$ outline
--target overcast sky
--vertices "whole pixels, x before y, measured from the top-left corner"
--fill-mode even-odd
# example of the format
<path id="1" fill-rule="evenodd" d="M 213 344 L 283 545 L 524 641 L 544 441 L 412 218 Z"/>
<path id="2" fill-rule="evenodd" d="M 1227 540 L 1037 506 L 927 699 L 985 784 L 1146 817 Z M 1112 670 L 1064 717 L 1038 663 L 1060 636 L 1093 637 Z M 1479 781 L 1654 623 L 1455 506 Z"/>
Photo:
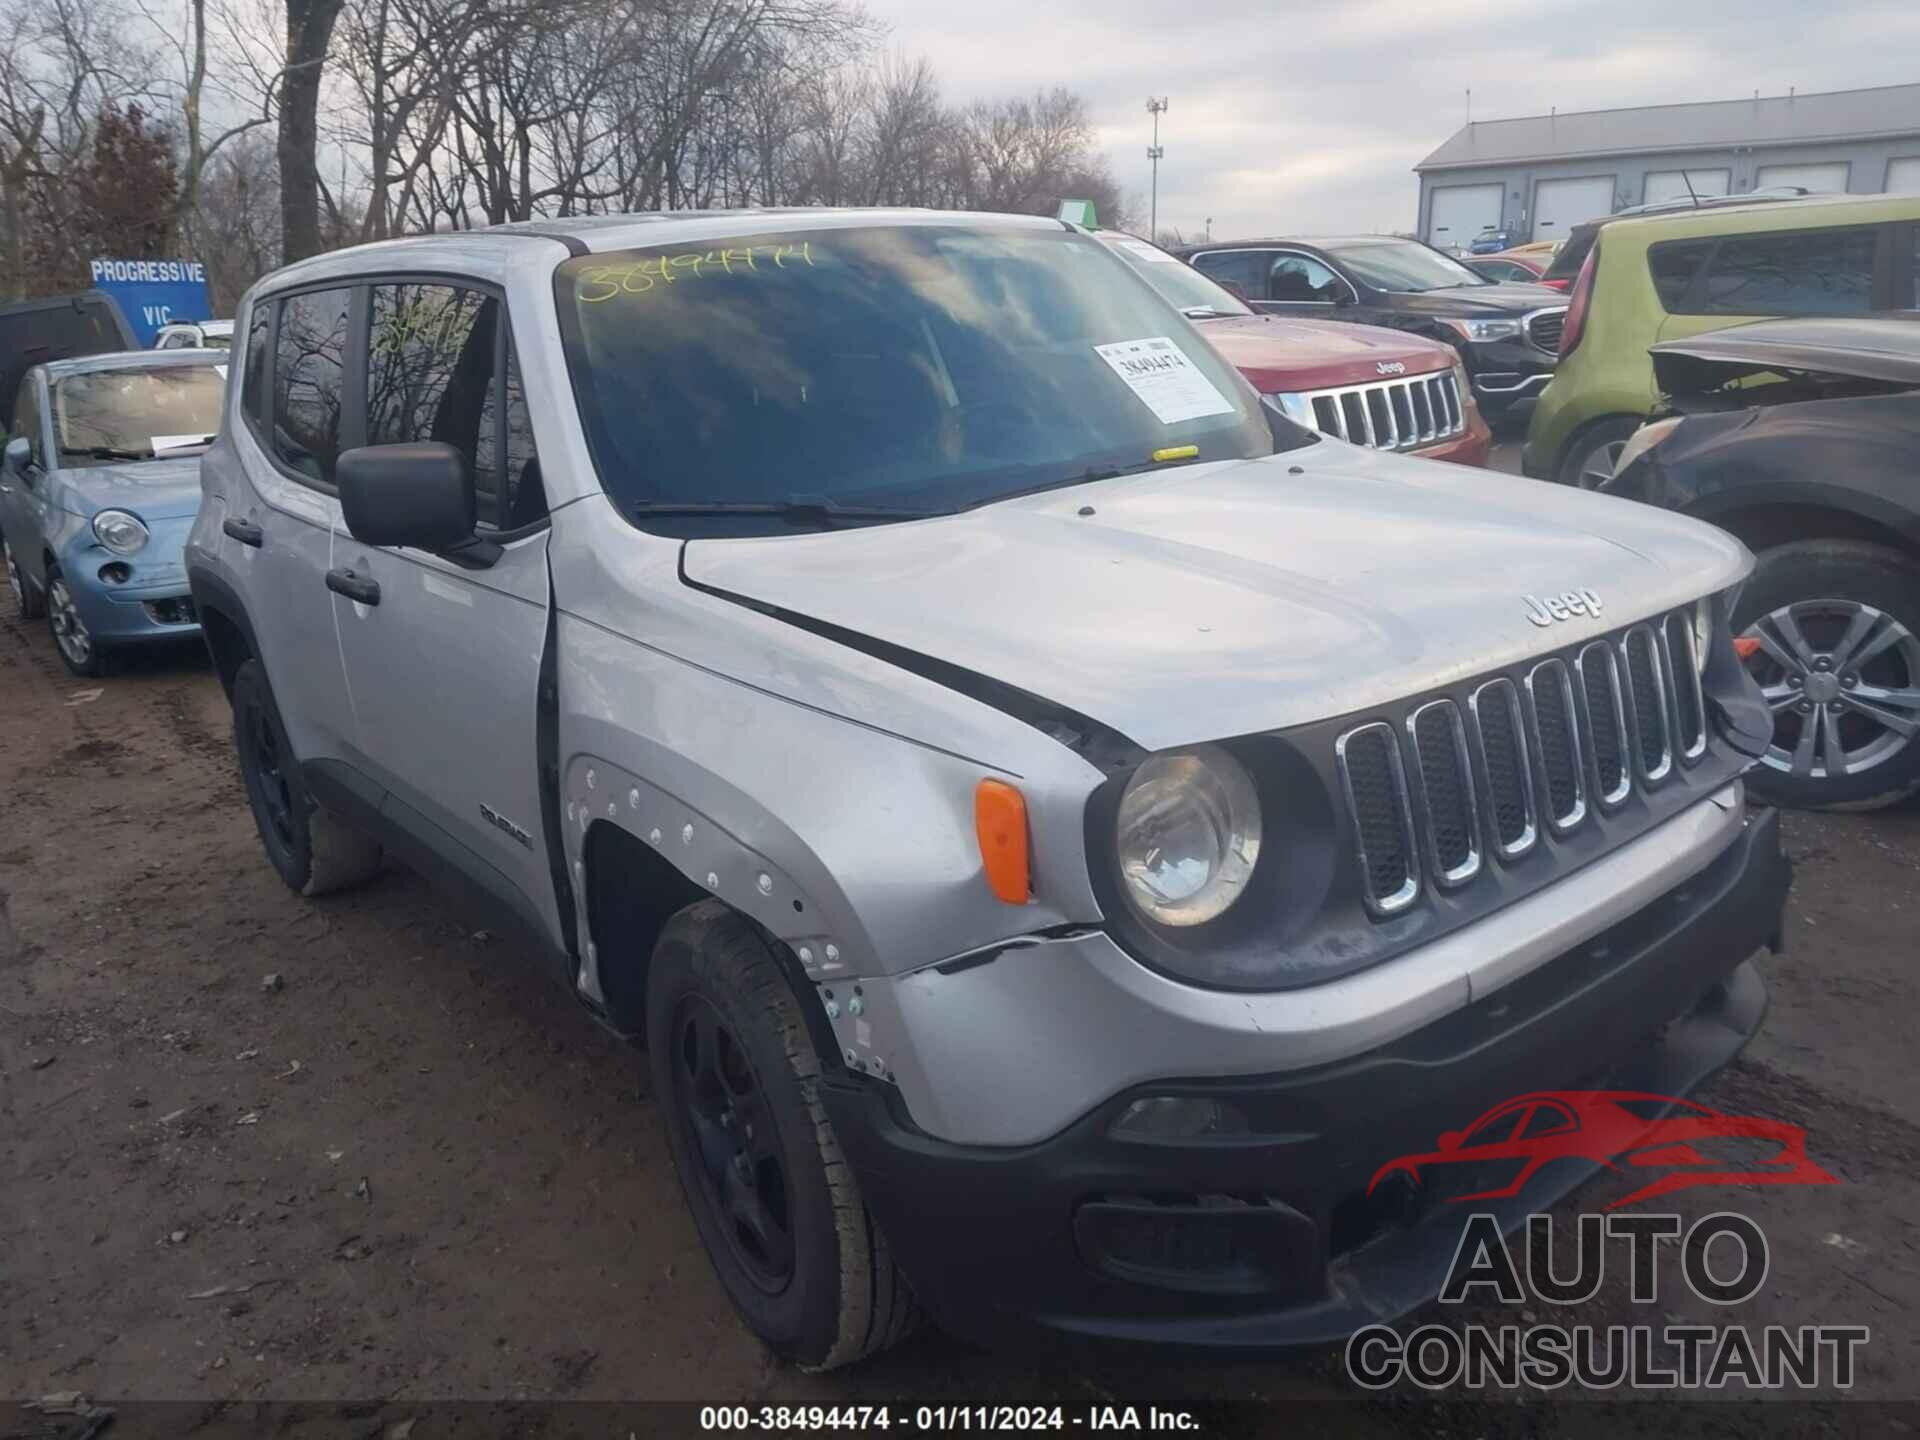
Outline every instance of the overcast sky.
<path id="1" fill-rule="evenodd" d="M 1410 168 L 1465 122 L 1468 86 L 1476 119 L 1652 104 L 1829 90 L 1920 81 L 1920 3 L 1849 0 L 1449 0 L 1436 4 L 1397 0 L 1156 0 L 864 0 L 870 13 L 892 26 L 890 48 L 934 62 L 950 102 L 990 98 L 1065 82 L 1086 97 L 1117 180 L 1137 198 L 1144 230 L 1149 190 L 1150 94 L 1168 97 L 1159 185 L 1159 223 L 1197 238 L 1210 215 L 1217 239 L 1264 233 L 1412 229 L 1418 188 Z"/>

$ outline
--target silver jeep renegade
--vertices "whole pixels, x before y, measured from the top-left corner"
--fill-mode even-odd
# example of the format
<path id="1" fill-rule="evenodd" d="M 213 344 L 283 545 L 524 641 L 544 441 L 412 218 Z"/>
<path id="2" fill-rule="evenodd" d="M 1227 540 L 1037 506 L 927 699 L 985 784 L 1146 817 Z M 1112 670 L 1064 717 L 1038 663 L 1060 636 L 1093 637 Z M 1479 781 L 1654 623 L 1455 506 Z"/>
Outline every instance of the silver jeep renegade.
<path id="1" fill-rule="evenodd" d="M 237 753 L 268 858 L 306 895 L 362 879 L 390 852 L 522 930 L 534 955 L 605 1023 L 644 1042 L 684 1190 L 719 1277 L 749 1325 L 778 1352 L 810 1367 L 846 1363 L 897 1339 L 922 1312 L 973 1338 L 1098 1337 L 1230 1350 L 1324 1343 L 1418 1306 L 1436 1290 L 1470 1209 L 1516 1224 L 1587 1177 L 1579 1164 L 1547 1171 L 1522 1194 L 1461 1207 L 1387 1162 L 1435 1144 L 1509 1096 L 1582 1085 L 1682 1096 L 1737 1053 L 1765 1008 L 1752 952 L 1775 942 L 1788 878 L 1772 814 L 1747 807 L 1739 778 L 1772 729 L 1725 624 L 1751 556 L 1717 530 L 1655 509 L 1350 446 L 1288 421 L 1097 239 L 1054 221 L 1006 216 L 808 210 L 585 218 L 370 245 L 294 265 L 260 282 L 239 307 L 225 429 L 204 460 L 205 500 L 187 552 L 194 599 L 234 709 Z M 1342 399 L 1396 434 L 1452 424 L 1424 388 L 1387 381 Z"/>

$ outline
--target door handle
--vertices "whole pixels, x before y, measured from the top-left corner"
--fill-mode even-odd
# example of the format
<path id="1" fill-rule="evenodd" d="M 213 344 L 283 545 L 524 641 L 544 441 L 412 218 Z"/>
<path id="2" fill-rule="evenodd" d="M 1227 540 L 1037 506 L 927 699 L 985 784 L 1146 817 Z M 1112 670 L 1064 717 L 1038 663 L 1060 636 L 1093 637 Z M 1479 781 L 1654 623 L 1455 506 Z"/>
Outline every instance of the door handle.
<path id="1" fill-rule="evenodd" d="M 325 582 L 328 589 L 358 603 L 371 606 L 380 604 L 380 587 L 377 581 L 357 574 L 350 569 L 338 568 L 326 573 Z"/>
<path id="2" fill-rule="evenodd" d="M 253 548 L 262 548 L 264 536 L 260 526 L 250 521 L 236 518 L 229 518 L 223 521 L 222 529 L 225 535 L 243 544 Z"/>

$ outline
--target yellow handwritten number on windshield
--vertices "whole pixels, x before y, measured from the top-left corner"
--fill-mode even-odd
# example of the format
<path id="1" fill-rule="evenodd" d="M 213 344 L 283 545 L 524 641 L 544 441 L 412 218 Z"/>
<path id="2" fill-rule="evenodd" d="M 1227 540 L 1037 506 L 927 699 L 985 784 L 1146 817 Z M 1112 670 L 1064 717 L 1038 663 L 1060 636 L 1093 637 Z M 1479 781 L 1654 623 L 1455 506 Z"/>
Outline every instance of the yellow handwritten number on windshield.
<path id="1" fill-rule="evenodd" d="M 622 295 L 639 296 L 688 277 L 699 278 L 719 272 L 727 274 L 760 274 L 803 264 L 811 269 L 815 264 L 809 241 L 798 244 L 764 245 L 650 256 L 629 263 L 595 267 L 579 272 L 578 299 L 585 304 L 600 303 Z"/>

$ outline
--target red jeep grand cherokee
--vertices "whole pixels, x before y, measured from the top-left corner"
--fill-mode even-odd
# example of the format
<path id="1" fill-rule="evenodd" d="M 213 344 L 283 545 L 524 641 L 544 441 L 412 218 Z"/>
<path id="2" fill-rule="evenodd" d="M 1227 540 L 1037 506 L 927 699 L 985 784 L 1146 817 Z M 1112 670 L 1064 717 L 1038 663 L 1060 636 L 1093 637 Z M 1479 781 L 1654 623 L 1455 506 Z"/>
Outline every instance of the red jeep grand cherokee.
<path id="1" fill-rule="evenodd" d="M 1452 346 L 1387 328 L 1256 314 L 1214 281 L 1160 249 L 1123 232 L 1099 231 L 1097 235 L 1166 299 L 1181 310 L 1211 344 L 1258 390 L 1297 422 L 1355 444 L 1474 465 L 1485 464 L 1490 434 L 1474 403 Z"/>

